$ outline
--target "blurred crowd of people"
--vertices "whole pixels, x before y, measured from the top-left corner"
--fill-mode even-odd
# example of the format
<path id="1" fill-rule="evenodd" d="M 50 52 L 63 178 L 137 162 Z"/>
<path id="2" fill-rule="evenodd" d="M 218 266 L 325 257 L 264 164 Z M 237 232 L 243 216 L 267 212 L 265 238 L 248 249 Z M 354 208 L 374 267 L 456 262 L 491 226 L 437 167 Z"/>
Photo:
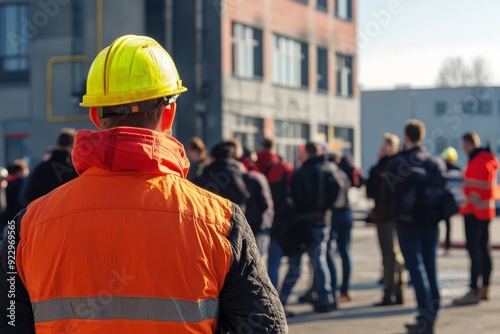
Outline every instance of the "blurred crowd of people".
<path id="1" fill-rule="evenodd" d="M 400 305 L 404 303 L 407 282 L 405 271 L 409 273 L 418 304 L 416 322 L 405 326 L 409 333 L 432 333 L 440 306 L 440 298 L 436 267 L 436 255 L 439 244 L 438 222 L 446 221 L 445 254 L 450 255 L 452 250 L 450 217 L 460 212 L 464 217 L 467 245 L 471 263 L 470 291 L 464 296 L 453 301 L 457 305 L 475 304 L 488 299 L 492 264 L 489 246 L 489 223 L 495 216 L 495 193 L 498 162 L 490 149 L 481 147 L 479 136 L 475 132 L 466 133 L 462 139 L 462 149 L 470 158 L 464 170 L 456 164 L 458 153 L 454 147 L 445 148 L 440 158 L 429 155 L 422 146 L 425 135 L 425 125 L 417 120 L 410 120 L 405 126 L 401 150 L 398 135 L 388 133 L 384 135 L 376 164 L 371 168 L 366 180 L 350 155 L 329 152 L 325 144 L 310 142 L 298 148 L 296 166 L 289 165 L 277 154 L 273 139 L 263 139 L 261 151 L 255 152 L 234 138 L 217 144 L 208 151 L 201 138 L 192 138 L 185 148 L 191 165 L 187 178 L 196 185 L 238 204 L 244 213 L 254 235 L 261 258 L 266 259 L 268 273 L 271 281 L 279 293 L 282 304 L 286 306 L 291 292 L 302 272 L 303 253 L 308 255 L 311 268 L 310 288 L 298 301 L 312 304 L 314 312 L 324 313 L 336 310 L 340 304 L 350 302 L 353 297 L 350 290 L 351 266 L 350 250 L 353 219 L 348 194 L 350 188 L 366 186 L 366 195 L 375 203 L 366 221 L 376 225 L 378 240 L 382 257 L 382 299 L 373 306 Z M 71 162 L 71 154 L 75 133 L 75 129 L 62 129 L 55 147 L 47 151 L 43 161 L 30 172 L 25 160 L 15 160 L 6 168 L 0 168 L 0 192 L 1 230 L 21 210 L 34 200 L 78 176 Z M 279 281 L 279 271 L 284 257 L 288 257 L 288 271 L 283 279 Z M 341 275 L 337 274 L 336 257 L 340 258 Z M 286 316 L 294 316 L 288 310 Z"/>
<path id="2" fill-rule="evenodd" d="M 191 161 L 191 168 L 188 177 L 194 184 L 228 199 L 239 205 L 243 211 L 254 234 L 261 256 L 267 259 L 268 272 L 272 282 L 279 292 L 281 301 L 285 306 L 291 292 L 301 273 L 302 254 L 308 253 L 312 269 L 312 284 L 309 292 L 302 297 L 303 302 L 312 302 L 315 312 L 328 312 L 337 308 L 338 303 L 351 300 L 349 288 L 351 265 L 349 250 L 353 220 L 347 194 L 350 187 L 361 186 L 363 182 L 359 169 L 354 167 L 350 155 L 327 154 L 326 146 L 311 142 L 299 147 L 295 169 L 284 161 L 276 152 L 274 142 L 270 139 L 264 139 L 260 152 L 254 152 L 241 144 L 240 140 L 232 139 L 215 145 L 207 155 L 206 148 L 200 138 L 193 138 L 187 146 L 187 154 Z M 342 262 L 342 281 L 337 302 L 337 272 L 334 258 L 339 254 Z M 288 257 L 289 270 L 280 285 L 278 278 L 281 261 L 284 256 Z"/>
<path id="3" fill-rule="evenodd" d="M 375 206 L 369 217 L 376 225 L 383 262 L 383 298 L 376 306 L 383 306 L 403 303 L 406 280 L 403 271 L 407 269 L 414 289 L 418 307 L 415 323 L 406 324 L 408 333 L 434 333 L 435 324 L 441 305 L 436 263 L 436 256 L 439 245 L 439 221 L 446 221 L 445 255 L 450 255 L 452 250 L 450 217 L 459 213 L 464 216 L 466 244 L 470 260 L 470 289 L 468 293 L 452 301 L 454 305 L 471 305 L 490 298 L 490 282 L 492 267 L 489 239 L 489 224 L 496 215 L 495 194 L 498 166 L 498 162 L 491 149 L 481 147 L 480 137 L 474 132 L 465 133 L 462 138 L 462 148 L 469 160 L 462 174 L 461 167 L 456 164 L 458 153 L 454 147 L 448 147 L 443 151 L 440 158 L 432 156 L 426 152 L 423 146 L 426 129 L 424 124 L 417 120 L 409 120 L 404 129 L 403 148 L 399 150 L 399 138 L 393 134 L 385 134 L 376 165 L 371 168 L 366 186 L 367 196 L 374 200 Z"/>

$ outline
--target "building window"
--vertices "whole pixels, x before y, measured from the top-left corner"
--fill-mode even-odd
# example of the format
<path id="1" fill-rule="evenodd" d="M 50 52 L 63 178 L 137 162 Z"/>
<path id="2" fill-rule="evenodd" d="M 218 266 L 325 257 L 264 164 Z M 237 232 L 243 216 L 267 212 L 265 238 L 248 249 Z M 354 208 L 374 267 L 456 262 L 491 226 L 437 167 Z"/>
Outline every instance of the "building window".
<path id="1" fill-rule="evenodd" d="M 353 57 L 344 55 L 336 54 L 337 68 L 336 72 L 337 90 L 337 95 L 344 97 L 353 97 Z"/>
<path id="2" fill-rule="evenodd" d="M 308 4 L 308 0 L 295 0 L 297 1 L 304 4 Z"/>
<path id="3" fill-rule="evenodd" d="M 493 111 L 493 104 L 491 100 L 479 100 L 474 98 L 470 98 L 465 100 L 462 102 L 462 111 L 464 114 L 475 115 L 491 115 Z"/>
<path id="4" fill-rule="evenodd" d="M 346 127 L 334 127 L 334 140 L 338 142 L 338 146 L 341 147 L 341 151 L 343 155 L 349 155 L 354 156 L 354 129 Z"/>
<path id="5" fill-rule="evenodd" d="M 29 80 L 29 65 L 30 39 L 25 34 L 25 25 L 29 20 L 29 5 L 24 3 L 9 3 L 11 4 L 0 5 L 0 82 L 24 82 Z"/>
<path id="6" fill-rule="evenodd" d="M 343 20 L 349 21 L 352 20 L 352 0 L 336 0 L 335 15 L 339 18 Z"/>
<path id="7" fill-rule="evenodd" d="M 296 164 L 297 150 L 298 146 L 305 144 L 309 139 L 309 124 L 303 123 L 275 120 L 275 137 L 277 153 L 288 163 L 294 165 Z"/>
<path id="8" fill-rule="evenodd" d="M 263 35 L 261 30 L 250 27 L 237 23 L 233 23 L 233 32 L 232 65 L 233 75 L 244 78 L 257 78 L 259 79 L 263 77 Z"/>
<path id="9" fill-rule="evenodd" d="M 309 87 L 308 54 L 308 45 L 291 39 L 274 34 L 273 37 L 273 83 L 291 87 Z"/>
<path id="10" fill-rule="evenodd" d="M 317 51 L 317 78 L 318 84 L 317 82 L 318 91 L 327 91 L 328 89 L 328 49 L 318 48 Z"/>
<path id="11" fill-rule="evenodd" d="M 263 119 L 249 117 L 238 115 L 236 115 L 236 120 L 235 124 L 233 128 L 233 138 L 239 139 L 243 146 L 248 148 L 252 150 L 256 150 L 260 147 L 263 136 L 263 130 L 264 126 Z"/>
<path id="12" fill-rule="evenodd" d="M 435 102 L 434 110 L 436 115 L 443 115 L 446 113 L 447 109 L 447 103 L 443 101 L 437 101 L 439 102 Z"/>
<path id="13" fill-rule="evenodd" d="M 325 0 L 317 0 L 317 9 L 322 11 L 327 12 L 328 10 L 327 2 L 329 1 Z"/>
<path id="14" fill-rule="evenodd" d="M 491 100 L 480 100 L 479 102 L 478 115 L 491 115 L 493 112 L 493 104 Z"/>

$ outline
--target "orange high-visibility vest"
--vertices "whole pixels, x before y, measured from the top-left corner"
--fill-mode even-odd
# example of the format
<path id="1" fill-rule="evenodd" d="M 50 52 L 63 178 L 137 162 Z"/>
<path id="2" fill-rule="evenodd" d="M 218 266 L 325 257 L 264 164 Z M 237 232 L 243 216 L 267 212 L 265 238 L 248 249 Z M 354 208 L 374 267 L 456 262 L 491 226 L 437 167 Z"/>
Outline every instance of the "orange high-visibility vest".
<path id="1" fill-rule="evenodd" d="M 465 197 L 465 201 L 459 210 L 462 215 L 471 214 L 477 218 L 483 220 L 489 220 L 495 217 L 496 213 L 495 207 L 497 170 L 499 165 L 497 160 L 491 153 L 484 151 L 480 151 L 467 165 L 464 174 L 464 185 L 463 189 Z"/>
<path id="2" fill-rule="evenodd" d="M 185 173 L 187 162 L 173 159 L 173 154 L 165 149 L 166 145 L 160 141 L 154 152 L 144 153 L 144 148 L 139 145 L 137 152 L 114 152 L 115 156 L 106 161 L 106 152 L 101 152 L 98 147 L 77 148 L 80 156 L 74 156 L 75 166 L 81 174 L 78 178 L 30 204 L 22 220 L 17 257 L 17 264 L 19 275 L 28 291 L 33 310 L 37 333 L 121 333 L 212 333 L 216 330 L 219 307 L 218 296 L 230 267 L 232 254 L 229 242 L 226 238 L 229 232 L 232 206 L 230 202 L 200 189 L 181 177 Z M 160 157 L 156 160 L 142 161 L 137 157 L 150 155 Z M 126 134 L 104 140 L 130 140 Z M 95 160 L 103 164 L 96 167 Z M 128 171 L 132 167 L 141 171 Z"/>

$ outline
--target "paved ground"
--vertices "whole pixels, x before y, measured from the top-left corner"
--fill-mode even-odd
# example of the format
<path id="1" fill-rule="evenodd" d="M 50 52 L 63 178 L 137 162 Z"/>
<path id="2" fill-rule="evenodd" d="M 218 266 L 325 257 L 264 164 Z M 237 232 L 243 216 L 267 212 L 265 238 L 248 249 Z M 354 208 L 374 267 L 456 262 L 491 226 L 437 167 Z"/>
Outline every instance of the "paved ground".
<path id="1" fill-rule="evenodd" d="M 374 303 L 381 300 L 381 287 L 376 284 L 381 274 L 380 254 L 376 242 L 376 230 L 372 227 L 366 227 L 364 223 L 358 222 L 353 230 L 353 266 L 352 289 L 354 299 L 351 303 L 342 304 L 340 310 L 327 314 L 318 315 L 312 312 L 310 306 L 296 304 L 296 298 L 306 289 L 307 279 L 301 278 L 290 301 L 290 311 L 298 313 L 295 317 L 289 319 L 290 334 L 309 333 L 344 333 L 355 334 L 368 333 L 372 334 L 385 333 L 395 334 L 406 333 L 402 325 L 407 322 L 413 322 L 415 306 L 414 292 L 410 287 L 407 292 L 407 300 L 405 305 L 382 308 L 370 307 Z M 465 249 L 456 249 L 450 257 L 444 257 L 441 249 L 439 253 L 438 267 L 443 309 L 440 314 L 435 333 L 444 334 L 462 334 L 480 333 L 489 334 L 500 333 L 500 250 L 494 251 L 494 261 L 496 269 L 493 275 L 492 300 L 476 306 L 464 307 L 450 307 L 451 300 L 467 291 L 468 277 L 468 260 Z M 461 218 L 457 218 L 452 222 L 453 240 L 461 244 L 464 240 L 463 229 Z M 500 218 L 492 224 L 491 234 L 494 243 L 500 244 Z"/>

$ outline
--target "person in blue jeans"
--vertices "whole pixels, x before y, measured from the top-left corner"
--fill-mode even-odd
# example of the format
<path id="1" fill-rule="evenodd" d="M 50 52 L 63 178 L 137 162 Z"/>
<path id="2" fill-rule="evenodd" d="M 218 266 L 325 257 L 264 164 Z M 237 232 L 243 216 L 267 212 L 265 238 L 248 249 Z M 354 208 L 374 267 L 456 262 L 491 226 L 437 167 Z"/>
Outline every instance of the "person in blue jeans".
<path id="1" fill-rule="evenodd" d="M 328 265 L 331 275 L 331 285 L 334 292 L 336 291 L 337 285 L 337 272 L 335 262 L 335 256 L 338 251 L 341 258 L 342 268 L 342 283 L 340 289 L 340 302 L 347 302 L 352 300 L 350 293 L 351 260 L 350 255 L 351 233 L 353 223 L 352 216 L 352 212 L 350 208 L 346 207 L 345 208 L 332 210 L 332 215 L 330 235 L 330 240 L 328 244 L 328 254 L 327 259 Z"/>
<path id="2" fill-rule="evenodd" d="M 294 225 L 288 231 L 289 242 L 297 245 L 296 249 L 289 257 L 289 268 L 279 293 L 281 302 L 285 305 L 291 292 L 301 273 L 301 259 L 303 254 L 307 253 L 310 259 L 313 275 L 312 290 L 316 293 L 313 301 L 314 311 L 320 313 L 332 312 L 333 300 L 330 278 L 326 257 L 327 241 L 329 237 L 327 223 L 330 218 L 331 210 L 339 193 L 339 185 L 334 173 L 335 165 L 327 160 L 318 144 L 308 143 L 305 147 L 305 155 L 306 159 L 302 166 L 293 174 L 291 185 L 291 193 L 295 209 Z"/>
<path id="3" fill-rule="evenodd" d="M 267 138 L 263 140 L 263 149 L 257 154 L 256 169 L 265 175 L 269 183 L 272 198 L 274 205 L 274 219 L 269 233 L 270 237 L 270 242 L 268 252 L 268 274 L 273 285 L 278 291 L 279 287 L 279 269 L 281 265 L 281 260 L 284 255 L 283 245 L 286 244 L 287 238 L 286 232 L 288 228 L 293 220 L 293 207 L 290 193 L 291 179 L 294 171 L 292 166 L 283 162 L 276 152 L 275 148 L 275 144 L 273 140 Z"/>
<path id="4" fill-rule="evenodd" d="M 333 303 L 329 272 L 326 257 L 326 243 L 328 235 L 328 229 L 325 227 L 315 227 L 308 230 L 314 240 L 303 250 L 297 252 L 293 255 L 289 257 L 289 268 L 279 293 L 280 299 L 283 305 L 286 305 L 287 300 L 301 274 L 302 254 L 307 253 L 310 259 L 313 270 L 313 290 L 316 294 L 317 298 L 314 302 L 314 311 L 320 313 L 329 312 Z"/>
<path id="5" fill-rule="evenodd" d="M 437 224 L 429 224 L 429 226 L 421 226 L 397 224 L 397 233 L 401 251 L 405 260 L 406 267 L 410 275 L 412 284 L 415 290 L 418 308 L 418 314 L 416 319 L 416 323 L 421 331 L 417 333 L 430 333 L 436 319 L 440 306 L 440 295 L 437 277 L 436 264 L 436 255 L 439 243 L 439 230 Z"/>
<path id="6" fill-rule="evenodd" d="M 435 324 L 440 306 L 440 297 L 436 269 L 436 255 L 439 239 L 438 224 L 441 219 L 441 210 L 442 195 L 445 191 L 446 181 L 444 176 L 446 171 L 444 163 L 429 155 L 422 146 L 425 135 L 425 125 L 417 120 L 411 120 L 406 123 L 404 134 L 404 150 L 390 160 L 387 167 L 386 180 L 387 190 L 391 192 L 391 204 L 394 210 L 394 214 L 400 247 L 415 291 L 418 306 L 417 310 L 416 323 L 406 324 L 408 334 L 433 334 Z"/>

